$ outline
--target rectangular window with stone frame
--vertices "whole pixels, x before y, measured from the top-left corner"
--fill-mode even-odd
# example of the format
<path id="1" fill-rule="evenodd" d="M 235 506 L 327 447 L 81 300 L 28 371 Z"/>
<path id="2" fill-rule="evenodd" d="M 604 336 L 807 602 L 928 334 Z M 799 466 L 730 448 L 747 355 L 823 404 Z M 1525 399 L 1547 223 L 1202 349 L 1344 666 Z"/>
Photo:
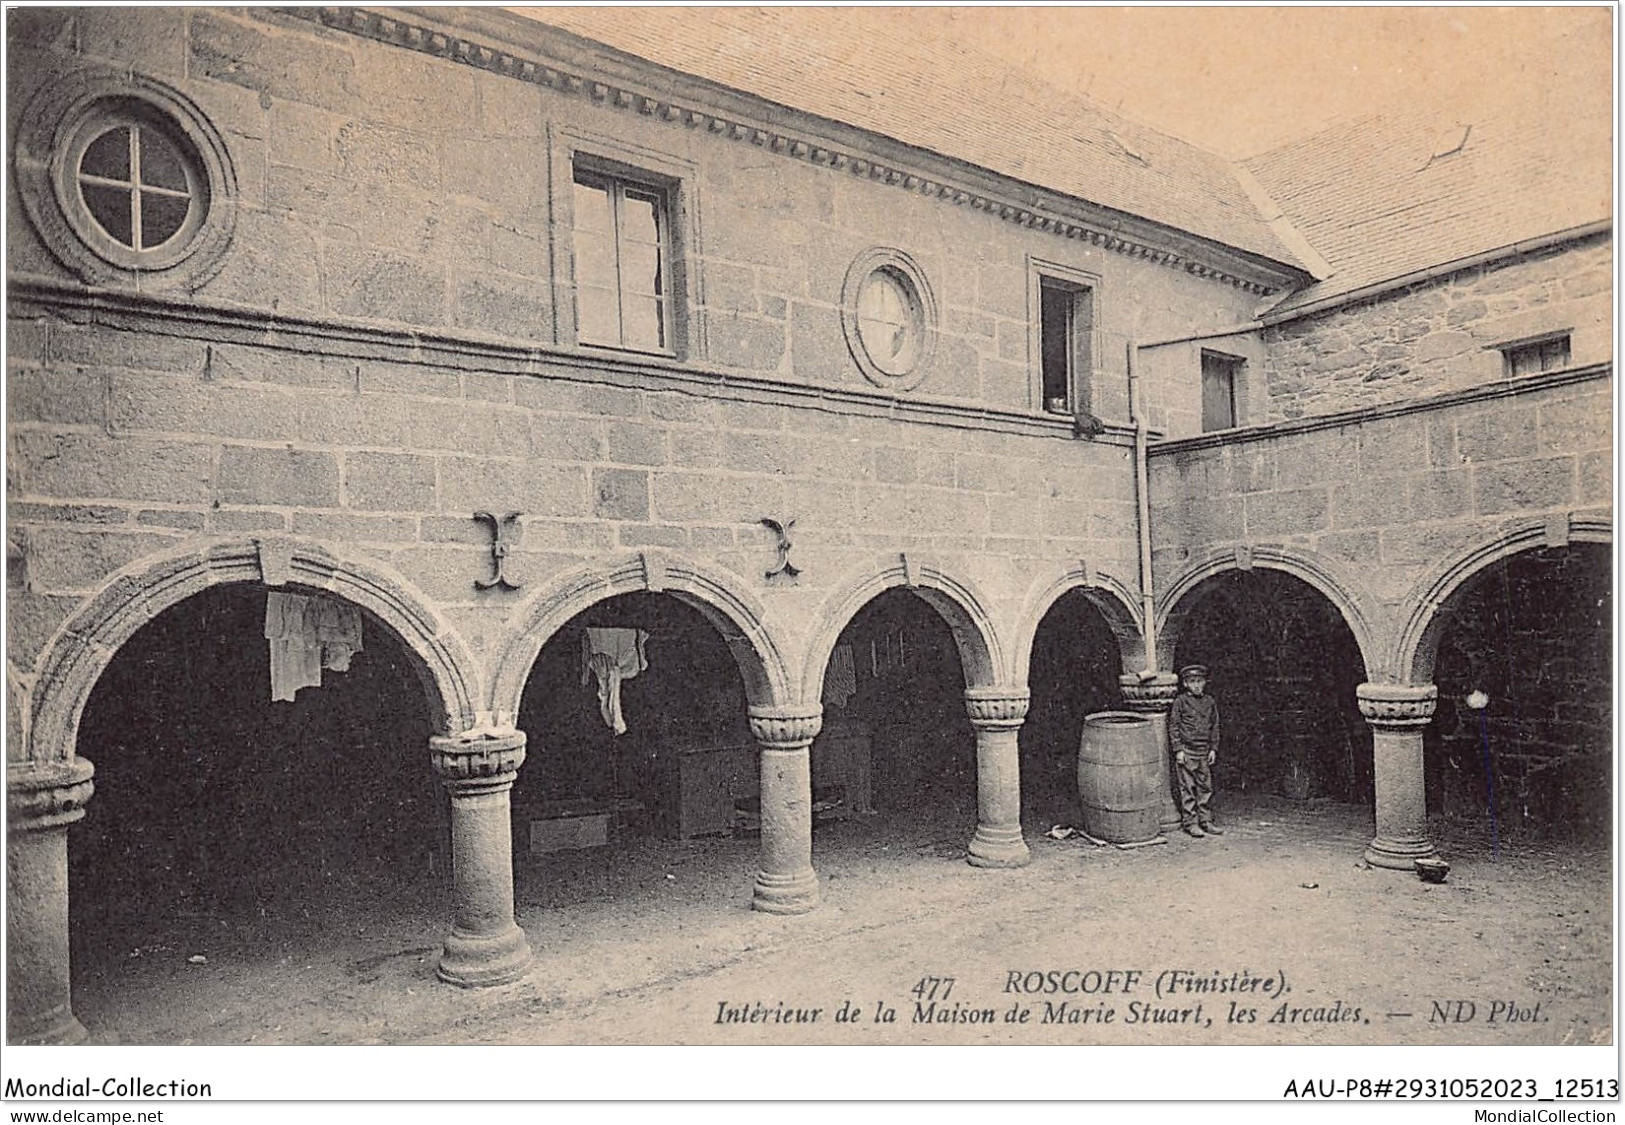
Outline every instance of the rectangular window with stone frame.
<path id="1" fill-rule="evenodd" d="M 1543 373 L 1567 368 L 1571 361 L 1570 333 L 1564 332 L 1552 334 L 1535 339 L 1500 345 L 1499 350 L 1503 353 L 1505 374 L 1510 377 Z"/>
<path id="2" fill-rule="evenodd" d="M 1089 415 L 1092 407 L 1093 329 L 1093 287 L 1072 280 L 1042 275 L 1038 278 L 1038 294 L 1041 407 L 1048 412 L 1070 415 Z"/>
<path id="3" fill-rule="evenodd" d="M 1203 349 L 1201 353 L 1202 381 L 1202 431 L 1206 432 L 1233 428 L 1239 424 L 1237 405 L 1237 393 L 1245 363 L 1245 359 Z"/>
<path id="4" fill-rule="evenodd" d="M 573 246 L 577 343 L 646 352 L 672 352 L 671 265 L 672 248 L 669 186 L 653 177 L 645 181 L 610 168 L 577 162 L 573 170 Z"/>

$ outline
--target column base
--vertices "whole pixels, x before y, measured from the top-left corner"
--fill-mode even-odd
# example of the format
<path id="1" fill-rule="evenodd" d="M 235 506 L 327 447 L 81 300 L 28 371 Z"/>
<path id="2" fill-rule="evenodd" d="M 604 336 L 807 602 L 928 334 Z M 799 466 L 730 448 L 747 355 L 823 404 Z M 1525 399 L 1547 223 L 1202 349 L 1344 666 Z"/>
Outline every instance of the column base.
<path id="1" fill-rule="evenodd" d="M 494 986 L 509 983 L 523 977 L 530 967 L 531 953 L 525 934 L 516 923 L 494 934 L 471 934 L 453 930 L 444 943 L 444 950 L 437 969 L 437 975 L 442 981 L 465 988 Z"/>
<path id="2" fill-rule="evenodd" d="M 1394 840 L 1377 836 L 1365 850 L 1364 857 L 1369 865 L 1386 869 L 1414 872 L 1414 861 L 1423 858 L 1436 858 L 1436 853 L 1433 844 L 1425 838 Z"/>
<path id="3" fill-rule="evenodd" d="M 46 1046 L 83 1044 L 89 1040 L 89 1033 L 68 1008 L 64 1007 L 29 1021 L 28 1026 L 8 1028 L 7 1041 L 15 1045 L 39 1045 Z"/>
<path id="4" fill-rule="evenodd" d="M 985 868 L 1010 868 L 1026 866 L 1032 857 L 1019 827 L 991 827 L 979 824 L 967 850 L 967 861 L 970 865 Z"/>
<path id="5" fill-rule="evenodd" d="M 809 866 L 802 871 L 789 875 L 761 872 L 756 876 L 751 906 L 753 910 L 776 914 L 800 914 L 809 912 L 816 908 L 820 900 L 820 890 L 816 871 Z"/>

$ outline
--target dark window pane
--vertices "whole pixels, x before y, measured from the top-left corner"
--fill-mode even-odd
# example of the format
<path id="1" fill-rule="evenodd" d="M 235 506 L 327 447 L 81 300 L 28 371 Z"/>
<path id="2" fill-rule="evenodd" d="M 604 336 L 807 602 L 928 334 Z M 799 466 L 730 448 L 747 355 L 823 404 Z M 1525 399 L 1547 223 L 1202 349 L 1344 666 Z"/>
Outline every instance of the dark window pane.
<path id="1" fill-rule="evenodd" d="M 108 235 L 118 242 L 128 247 L 134 246 L 131 211 L 131 190 L 85 183 L 81 183 L 81 190 L 85 205 L 94 219 Z"/>
<path id="2" fill-rule="evenodd" d="M 189 199 L 163 195 L 143 194 L 141 202 L 142 218 L 142 249 L 157 247 L 170 240 L 180 230 L 188 215 L 191 204 Z"/>
<path id="3" fill-rule="evenodd" d="M 1202 359 L 1202 428 L 1204 432 L 1232 428 L 1237 424 L 1235 405 L 1235 386 L 1240 362 L 1223 357 L 1204 355 Z"/>
<path id="4" fill-rule="evenodd" d="M 1070 409 L 1069 382 L 1069 368 L 1071 352 L 1072 312 L 1074 293 L 1056 286 L 1040 284 L 1040 328 L 1042 391 L 1045 409 L 1057 404 L 1063 410 Z"/>
<path id="5" fill-rule="evenodd" d="M 1551 371 L 1566 368 L 1570 362 L 1570 342 L 1567 336 L 1549 341 L 1543 347 L 1542 370 Z"/>
<path id="6" fill-rule="evenodd" d="M 189 186 L 181 153 L 171 141 L 155 130 L 148 128 L 139 130 L 140 179 L 142 183 L 178 191 L 189 191 Z"/>
<path id="7" fill-rule="evenodd" d="M 80 170 L 83 174 L 105 178 L 126 181 L 130 180 L 129 145 L 129 130 L 125 127 L 118 127 L 104 133 L 88 146 L 81 161 Z"/>

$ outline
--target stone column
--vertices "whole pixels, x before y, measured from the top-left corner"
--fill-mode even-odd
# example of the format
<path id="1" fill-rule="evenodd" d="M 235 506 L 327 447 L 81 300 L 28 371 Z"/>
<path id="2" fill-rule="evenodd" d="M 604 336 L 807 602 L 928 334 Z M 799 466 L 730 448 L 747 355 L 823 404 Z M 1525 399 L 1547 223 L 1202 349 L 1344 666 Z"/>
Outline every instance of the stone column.
<path id="1" fill-rule="evenodd" d="M 1164 829 L 1178 828 L 1182 820 L 1174 793 L 1168 725 L 1168 715 L 1179 686 L 1178 675 L 1170 672 L 1156 672 L 1149 680 L 1142 680 L 1138 674 L 1124 674 L 1118 678 L 1126 709 L 1145 715 L 1151 721 L 1154 735 L 1161 750 L 1158 772 L 1159 812 L 1159 826 Z"/>
<path id="2" fill-rule="evenodd" d="M 455 919 L 437 970 L 440 979 L 464 987 L 498 985 L 518 979 L 527 971 L 531 954 L 525 934 L 515 922 L 510 804 L 509 794 L 525 755 L 526 734 L 516 731 L 494 737 L 434 736 L 429 741 L 433 768 L 450 795 L 450 826 Z"/>
<path id="3" fill-rule="evenodd" d="M 89 1036 L 71 1010 L 69 951 L 68 825 L 84 817 L 84 807 L 93 793 L 91 762 L 78 757 L 46 763 L 9 763 L 7 768 L 8 860 L 6 939 L 8 964 L 7 1041 L 12 1044 L 68 1044 L 84 1042 Z"/>
<path id="4" fill-rule="evenodd" d="M 819 881 L 812 864 L 812 790 L 809 747 L 822 727 L 822 706 L 817 704 L 809 706 L 749 707 L 749 723 L 759 746 L 759 778 L 761 813 L 761 867 L 755 880 L 752 909 L 779 914 L 799 914 L 813 910 L 819 902 Z"/>
<path id="5" fill-rule="evenodd" d="M 1364 855 L 1372 866 L 1411 871 L 1416 859 L 1434 856 L 1434 847 L 1427 835 L 1423 746 L 1423 728 L 1432 720 L 1438 691 L 1435 685 L 1411 686 L 1365 683 L 1357 687 L 1358 706 L 1373 731 L 1376 835 Z"/>
<path id="6" fill-rule="evenodd" d="M 978 825 L 968 847 L 968 863 L 981 867 L 1019 867 L 1030 862 L 1030 853 L 1022 834 L 1018 734 L 1028 709 L 1029 693 L 1027 688 L 967 688 L 964 701 L 976 734 Z"/>

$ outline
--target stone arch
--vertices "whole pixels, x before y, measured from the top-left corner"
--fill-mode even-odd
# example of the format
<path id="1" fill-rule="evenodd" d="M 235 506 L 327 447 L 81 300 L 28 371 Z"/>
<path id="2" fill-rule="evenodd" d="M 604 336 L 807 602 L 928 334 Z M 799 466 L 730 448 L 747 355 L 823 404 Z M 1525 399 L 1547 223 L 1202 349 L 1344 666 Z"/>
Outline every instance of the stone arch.
<path id="1" fill-rule="evenodd" d="M 1118 643 L 1122 666 L 1125 671 L 1143 666 L 1146 659 L 1144 634 L 1136 595 L 1125 583 L 1113 576 L 1073 562 L 1060 572 L 1036 583 L 1022 608 L 1013 654 L 1015 683 L 1027 683 L 1032 648 L 1040 625 L 1051 608 L 1070 591 L 1079 590 L 1101 614 Z"/>
<path id="2" fill-rule="evenodd" d="M 1523 519 L 1505 524 L 1496 538 L 1458 555 L 1419 581 L 1403 602 L 1397 618 L 1401 623 L 1389 666 L 1394 669 L 1396 681 L 1403 684 L 1431 684 L 1439 647 L 1449 618 L 1451 601 L 1475 576 L 1489 566 L 1523 552 L 1545 546 L 1564 546 L 1571 542 L 1612 544 L 1612 520 L 1601 515 L 1571 520 L 1563 518 L 1560 526 L 1545 518 Z"/>
<path id="3" fill-rule="evenodd" d="M 1157 666 L 1171 668 L 1179 635 L 1201 598 L 1191 596 L 1205 580 L 1226 571 L 1259 568 L 1277 570 L 1300 579 L 1326 597 L 1348 627 L 1355 639 L 1368 680 L 1378 680 L 1382 654 L 1376 633 L 1361 608 L 1371 600 L 1331 562 L 1309 551 L 1285 551 L 1271 546 L 1218 550 L 1189 568 L 1167 588 L 1157 619 Z"/>
<path id="4" fill-rule="evenodd" d="M 637 592 L 668 593 L 698 611 L 721 633 L 741 673 L 750 705 L 761 707 L 779 706 L 791 700 L 790 676 L 779 645 L 765 624 L 763 608 L 737 574 L 675 553 L 647 551 L 608 567 L 587 565 L 548 582 L 519 612 L 519 627 L 500 658 L 493 681 L 492 712 L 499 723 L 512 723 L 517 717 L 526 682 L 543 646 L 572 618 L 598 602 L 617 595 Z"/>
<path id="5" fill-rule="evenodd" d="M 958 650 L 967 688 L 995 687 L 1009 683 L 1009 666 L 985 599 L 970 582 L 950 573 L 930 557 L 910 554 L 885 554 L 861 568 L 855 568 L 836 588 L 816 616 L 805 655 L 800 685 L 804 704 L 820 702 L 824 672 L 841 632 L 863 606 L 887 589 L 904 588 L 912 591 L 934 608 L 948 624 Z"/>
<path id="6" fill-rule="evenodd" d="M 44 651 L 39 666 L 27 740 L 29 761 L 40 763 L 73 758 L 80 717 L 92 690 L 118 649 L 140 628 L 163 611 L 211 587 L 235 583 L 295 584 L 327 591 L 370 611 L 390 627 L 416 656 L 437 731 L 456 733 L 474 726 L 479 687 L 472 658 L 457 635 L 402 576 L 374 560 L 351 555 L 328 545 L 288 538 L 193 541 L 173 551 L 139 560 L 112 577 L 60 627 Z"/>

